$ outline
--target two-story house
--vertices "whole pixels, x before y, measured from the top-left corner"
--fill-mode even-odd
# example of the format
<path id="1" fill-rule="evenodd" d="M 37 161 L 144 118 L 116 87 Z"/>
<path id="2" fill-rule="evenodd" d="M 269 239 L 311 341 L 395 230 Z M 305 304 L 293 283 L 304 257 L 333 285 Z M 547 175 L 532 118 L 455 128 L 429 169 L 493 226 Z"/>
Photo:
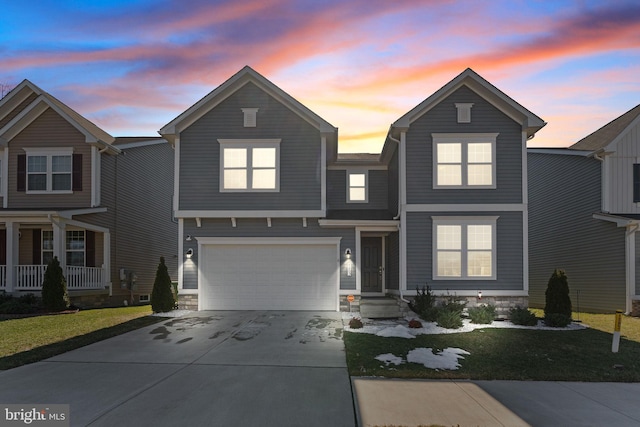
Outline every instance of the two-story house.
<path id="1" fill-rule="evenodd" d="M 391 125 L 381 155 L 337 154 L 338 130 L 252 69 L 245 67 L 160 130 L 160 134 L 175 146 L 174 211 L 178 219 L 179 287 L 182 301 L 200 309 L 304 309 L 325 310 L 348 309 L 348 300 L 391 293 L 402 299 L 415 295 L 415 290 L 428 284 L 436 293 L 512 305 L 527 305 L 528 288 L 526 143 L 545 123 L 469 68 Z"/>
<path id="2" fill-rule="evenodd" d="M 621 310 L 636 315 L 640 314 L 640 246 L 636 233 L 640 226 L 640 105 L 632 109 L 569 147 L 562 149 L 529 148 L 530 252 L 531 306 L 544 307 L 547 281 L 555 268 L 564 269 L 569 279 L 570 295 L 575 310 L 594 312 L 610 312 Z"/>
<path id="3" fill-rule="evenodd" d="M 170 202 L 172 192 L 173 152 L 167 141 L 160 138 L 115 138 L 39 87 L 26 79 L 0 101 L 0 269 L 0 290 L 16 293 L 40 292 L 46 265 L 56 256 L 63 268 L 72 301 L 77 305 L 137 303 L 148 299 L 160 256 L 164 255 L 171 270 L 176 271 L 175 242 L 177 226 L 172 217 Z"/>

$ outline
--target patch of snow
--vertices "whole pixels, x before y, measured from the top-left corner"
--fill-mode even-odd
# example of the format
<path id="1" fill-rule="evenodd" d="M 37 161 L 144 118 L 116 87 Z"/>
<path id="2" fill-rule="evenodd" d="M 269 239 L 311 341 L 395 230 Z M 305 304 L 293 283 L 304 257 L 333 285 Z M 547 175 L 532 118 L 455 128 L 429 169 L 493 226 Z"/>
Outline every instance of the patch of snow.
<path id="1" fill-rule="evenodd" d="M 464 355 L 469 355 L 470 353 L 464 350 L 457 348 L 447 348 L 435 354 L 431 348 L 417 348 L 408 352 L 407 357 L 407 361 L 411 363 L 423 364 L 427 368 L 438 370 L 442 369 L 449 370 L 456 370 L 461 366 L 458 362 L 459 359 L 464 359 Z"/>
<path id="2" fill-rule="evenodd" d="M 188 310 L 173 310 L 169 312 L 153 313 L 151 316 L 159 317 L 176 318 L 184 316 L 193 312 L 194 311 Z"/>
<path id="3" fill-rule="evenodd" d="M 398 356 L 396 356 L 390 353 L 386 353 L 388 354 L 384 354 L 376 356 L 375 359 L 380 361 L 384 363 L 388 366 L 391 364 L 395 365 L 399 365 L 404 362 L 402 358 Z"/>
<path id="4" fill-rule="evenodd" d="M 409 328 L 401 325 L 398 325 L 394 327 L 387 327 L 381 330 L 376 333 L 377 336 L 386 337 L 412 338 L 415 338 L 415 335 L 413 335 L 409 332 Z"/>

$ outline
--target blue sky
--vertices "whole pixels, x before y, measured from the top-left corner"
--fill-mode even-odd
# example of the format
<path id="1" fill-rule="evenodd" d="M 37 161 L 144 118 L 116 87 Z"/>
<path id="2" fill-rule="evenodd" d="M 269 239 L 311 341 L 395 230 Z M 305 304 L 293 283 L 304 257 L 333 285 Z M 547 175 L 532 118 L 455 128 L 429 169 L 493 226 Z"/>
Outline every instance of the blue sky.
<path id="1" fill-rule="evenodd" d="M 204 1 L 152 0 L 109 1 L 30 0 L 4 3 L 0 21 L 0 84 L 12 86 L 26 78 L 71 106 L 114 136 L 157 135 L 157 130 L 243 67 L 248 64 L 339 129 L 341 152 L 378 152 L 390 124 L 469 66 L 549 124 L 530 142 L 530 146 L 568 146 L 640 103 L 640 1 L 536 1 L 354 0 L 304 1 L 286 0 Z"/>

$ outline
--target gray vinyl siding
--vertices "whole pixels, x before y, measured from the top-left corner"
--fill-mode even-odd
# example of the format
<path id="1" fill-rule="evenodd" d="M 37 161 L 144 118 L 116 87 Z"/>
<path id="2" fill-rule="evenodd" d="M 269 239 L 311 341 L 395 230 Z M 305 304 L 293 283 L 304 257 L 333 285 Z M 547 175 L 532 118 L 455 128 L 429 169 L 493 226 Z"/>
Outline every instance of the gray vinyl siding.
<path id="1" fill-rule="evenodd" d="M 276 238 L 299 237 L 340 237 L 340 255 L 348 248 L 352 250 L 352 262 L 357 263 L 357 259 L 354 229 L 332 229 L 320 228 L 316 218 L 308 218 L 307 227 L 303 227 L 302 219 L 272 218 L 272 226 L 269 228 L 265 219 L 250 219 L 238 218 L 235 229 L 229 219 L 206 219 L 202 218 L 202 227 L 198 228 L 194 219 L 184 219 L 184 235 L 190 235 L 196 237 L 190 242 L 185 241 L 183 251 L 193 249 L 194 253 L 190 260 L 183 265 L 183 289 L 197 289 L 198 251 L 197 237 L 267 237 Z M 347 276 L 347 269 L 342 254 L 341 256 L 340 289 L 347 290 L 356 290 L 355 269 L 351 276 Z"/>
<path id="2" fill-rule="evenodd" d="M 389 290 L 399 290 L 399 233 L 395 232 L 390 234 L 386 238 L 386 280 L 385 287 Z"/>
<path id="3" fill-rule="evenodd" d="M 388 208 L 391 212 L 395 214 L 399 212 L 398 208 L 399 200 L 399 174 L 398 155 L 398 151 L 394 149 L 394 153 L 392 157 L 388 166 Z"/>
<path id="4" fill-rule="evenodd" d="M 414 204 L 497 203 L 522 203 L 522 127 L 467 87 L 463 86 L 412 123 L 406 137 L 407 203 Z M 499 133 L 496 143 L 496 189 L 433 189 L 433 156 L 432 133 Z M 471 111 L 472 123 L 457 123 L 457 110 L 454 103 L 474 103 Z"/>
<path id="5" fill-rule="evenodd" d="M 388 205 L 388 175 L 386 170 L 368 170 L 368 203 L 347 203 L 347 192 L 346 183 L 348 170 L 327 170 L 327 209 L 331 210 L 358 209 L 387 209 Z"/>
<path id="6" fill-rule="evenodd" d="M 549 279 L 555 268 L 564 269 L 568 277 L 571 298 L 574 308 L 577 309 L 579 292 L 580 311 L 599 312 L 609 312 L 625 308 L 625 231 L 614 224 L 593 218 L 593 214 L 601 210 L 601 165 L 596 159 L 576 156 L 528 153 L 529 186 L 529 240 L 530 306 L 543 308 L 545 303 L 545 292 Z"/>
<path id="7" fill-rule="evenodd" d="M 109 228 L 111 232 L 111 272 L 114 294 L 129 293 L 120 289 L 119 269 L 123 268 L 135 271 L 137 278 L 136 294 L 147 294 L 151 292 L 160 257 L 163 256 L 172 280 L 177 280 L 177 237 L 178 227 L 172 216 L 173 172 L 173 150 L 168 143 L 125 149 L 122 154 L 115 156 L 102 155 L 102 206 L 108 208 L 106 213 L 82 216 L 78 220 Z"/>
<path id="8" fill-rule="evenodd" d="M 13 209 L 17 208 L 28 209 L 48 207 L 63 208 L 85 208 L 91 206 L 91 146 L 85 142 L 85 136 L 52 109 L 48 109 L 36 119 L 13 139 L 9 145 L 8 184 L 8 207 Z M 25 154 L 24 148 L 68 148 L 73 147 L 74 154 L 82 154 L 83 158 L 82 183 L 83 190 L 67 194 L 29 194 L 17 191 L 17 173 L 18 155 Z"/>
<path id="9" fill-rule="evenodd" d="M 636 275 L 635 292 L 635 296 L 640 295 L 640 234 L 636 233 L 635 236 L 635 261 Z"/>
<path id="10" fill-rule="evenodd" d="M 179 209 L 184 210 L 319 210 L 321 205 L 321 134 L 318 130 L 252 83 L 248 83 L 199 119 L 180 134 L 180 176 Z M 217 139 L 248 139 L 280 138 L 280 192 L 242 192 L 238 193 L 220 192 L 220 146 Z M 242 108 L 259 108 L 256 128 L 244 128 Z"/>
<path id="11" fill-rule="evenodd" d="M 523 290 L 523 212 L 440 212 L 436 213 L 428 212 L 408 212 L 407 217 L 407 290 L 416 290 L 428 284 L 433 290 L 447 290 L 454 293 L 461 290 L 508 290 L 519 291 Z M 497 280 L 433 280 L 433 225 L 432 220 L 433 216 L 443 217 L 448 216 L 465 217 L 499 216 L 497 223 Z"/>

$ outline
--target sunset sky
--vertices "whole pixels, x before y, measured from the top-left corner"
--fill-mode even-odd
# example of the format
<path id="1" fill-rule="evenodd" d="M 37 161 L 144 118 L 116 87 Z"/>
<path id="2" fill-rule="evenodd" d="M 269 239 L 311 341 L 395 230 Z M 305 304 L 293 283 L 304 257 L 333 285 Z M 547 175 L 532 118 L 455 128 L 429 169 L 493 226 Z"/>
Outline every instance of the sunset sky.
<path id="1" fill-rule="evenodd" d="M 389 125 L 469 66 L 549 124 L 530 142 L 530 146 L 568 146 L 640 103 L 640 1 L 576 1 L 316 0 L 126 0 L 29 0 L 3 2 L 0 18 L 0 85 L 15 86 L 26 78 L 64 102 L 114 136 L 156 135 L 161 127 L 245 66 L 250 66 L 339 129 L 341 152 L 379 152 Z"/>

